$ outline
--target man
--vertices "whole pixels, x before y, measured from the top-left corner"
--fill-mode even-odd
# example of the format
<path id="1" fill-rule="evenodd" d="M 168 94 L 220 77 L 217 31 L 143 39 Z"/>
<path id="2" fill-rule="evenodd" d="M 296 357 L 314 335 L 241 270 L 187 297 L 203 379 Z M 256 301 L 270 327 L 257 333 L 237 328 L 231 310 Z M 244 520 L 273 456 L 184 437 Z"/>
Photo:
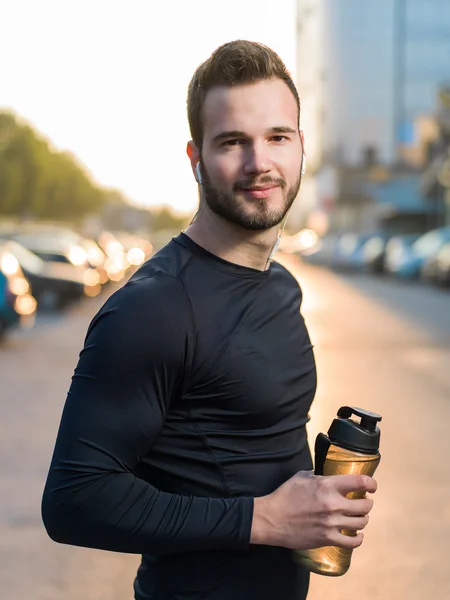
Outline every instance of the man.
<path id="1" fill-rule="evenodd" d="M 344 496 L 351 491 L 375 492 L 376 481 L 364 476 L 314 477 L 305 428 L 316 385 L 316 371 L 311 343 L 300 312 L 301 292 L 295 280 L 282 266 L 269 260 L 283 221 L 299 189 L 304 158 L 298 93 L 283 63 L 273 51 L 260 44 L 238 41 L 220 47 L 195 73 L 188 90 L 188 114 L 192 137 L 187 149 L 194 175 L 200 186 L 200 208 L 192 224 L 139 269 L 127 285 L 113 295 L 92 320 L 68 395 L 43 498 L 43 519 L 49 535 L 58 542 L 143 555 L 135 585 L 136 600 L 196 599 L 221 600 L 300 600 L 306 598 L 309 576 L 293 559 L 292 549 L 334 545 L 353 549 L 362 543 L 362 534 L 351 537 L 340 534 L 342 529 L 361 530 L 367 525 L 372 499 L 350 500 Z"/>

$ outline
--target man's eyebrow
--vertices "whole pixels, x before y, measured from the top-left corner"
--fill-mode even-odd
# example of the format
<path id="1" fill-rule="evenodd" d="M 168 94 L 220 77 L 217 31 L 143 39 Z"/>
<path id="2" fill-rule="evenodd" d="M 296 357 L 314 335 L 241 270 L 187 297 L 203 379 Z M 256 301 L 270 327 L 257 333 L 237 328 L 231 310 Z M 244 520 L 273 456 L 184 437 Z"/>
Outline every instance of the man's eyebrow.
<path id="1" fill-rule="evenodd" d="M 234 130 L 232 131 L 225 131 L 220 133 L 213 138 L 213 142 L 219 141 L 224 139 L 248 137 L 243 131 Z"/>
<path id="2" fill-rule="evenodd" d="M 271 128 L 265 133 L 273 133 L 277 134 L 288 133 L 292 133 L 294 134 L 298 132 L 296 130 L 289 127 L 279 126 L 276 127 Z"/>
<path id="3" fill-rule="evenodd" d="M 230 131 L 225 131 L 220 133 L 213 138 L 213 142 L 217 142 L 225 139 L 236 138 L 247 138 L 248 136 L 245 132 L 237 130 Z M 294 134 L 298 132 L 296 130 L 289 127 L 283 126 L 276 126 L 266 130 L 265 134 L 278 134 L 289 133 Z"/>

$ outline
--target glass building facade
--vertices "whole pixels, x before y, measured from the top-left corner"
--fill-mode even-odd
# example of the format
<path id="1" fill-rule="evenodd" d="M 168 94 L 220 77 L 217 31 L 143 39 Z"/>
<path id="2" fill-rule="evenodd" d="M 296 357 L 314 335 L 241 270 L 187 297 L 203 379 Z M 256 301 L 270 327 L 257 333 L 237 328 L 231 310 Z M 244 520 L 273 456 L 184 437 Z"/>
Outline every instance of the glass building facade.
<path id="1" fill-rule="evenodd" d="M 450 80 L 450 0 L 327 0 L 298 0 L 298 37 L 297 83 L 302 96 L 303 83 L 308 81 L 307 96 L 315 101 L 307 103 L 310 127 L 309 136 L 313 136 L 318 155 L 322 160 L 350 164 L 360 164 L 369 149 L 374 150 L 381 163 L 391 164 L 398 159 L 399 145 L 413 144 L 415 140 L 415 123 L 417 118 L 435 112 L 438 86 Z M 310 42 L 312 30 L 316 32 L 317 39 L 314 45 Z"/>

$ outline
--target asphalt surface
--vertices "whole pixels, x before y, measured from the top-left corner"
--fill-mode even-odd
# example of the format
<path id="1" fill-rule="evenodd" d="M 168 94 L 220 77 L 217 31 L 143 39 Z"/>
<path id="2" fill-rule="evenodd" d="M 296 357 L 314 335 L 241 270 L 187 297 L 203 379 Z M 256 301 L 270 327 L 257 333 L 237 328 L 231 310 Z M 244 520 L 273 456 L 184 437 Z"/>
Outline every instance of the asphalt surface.
<path id="1" fill-rule="evenodd" d="M 450 419 L 450 293 L 429 287 L 358 275 L 337 275 L 316 267 L 292 265 L 304 289 L 303 313 L 309 328 L 317 360 L 319 384 L 311 415 L 309 434 L 312 446 L 317 432 L 326 431 L 338 408 L 347 404 L 366 408 L 382 415 L 381 462 L 376 474 L 379 489 L 373 497 L 375 504 L 362 546 L 354 551 L 350 571 L 339 579 L 312 575 L 309 600 L 348 600 L 353 597 L 362 600 L 448 600 L 450 596 L 450 570 L 447 565 L 450 543 L 450 436 L 447 429 Z"/>
<path id="2" fill-rule="evenodd" d="M 319 381 L 308 430 L 312 445 L 317 432 L 326 430 L 340 405 L 356 405 L 382 414 L 382 460 L 376 475 L 379 487 L 374 497 L 375 505 L 362 547 L 354 551 L 350 572 L 338 579 L 313 575 L 309 600 L 357 598 L 361 600 L 448 600 L 450 596 L 450 569 L 446 566 L 450 547 L 450 434 L 450 292 L 361 276 L 338 275 L 300 263 L 292 257 L 280 257 L 298 278 L 304 291 L 303 311 L 315 349 Z M 48 539 L 40 520 L 40 500 L 66 392 L 89 321 L 105 297 L 88 300 L 61 315 L 40 318 L 33 329 L 13 333 L 0 348 L 0 528 L 0 596 L 2 600 L 132 600 L 132 581 L 139 557 L 58 545 Z"/>

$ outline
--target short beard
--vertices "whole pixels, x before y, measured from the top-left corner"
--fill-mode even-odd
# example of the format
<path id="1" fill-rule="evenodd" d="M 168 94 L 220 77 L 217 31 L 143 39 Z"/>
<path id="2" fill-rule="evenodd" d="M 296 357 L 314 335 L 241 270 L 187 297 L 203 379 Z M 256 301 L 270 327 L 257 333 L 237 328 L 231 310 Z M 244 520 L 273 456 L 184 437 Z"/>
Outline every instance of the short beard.
<path id="1" fill-rule="evenodd" d="M 202 196 L 211 211 L 229 221 L 247 230 L 256 231 L 265 231 L 272 228 L 281 222 L 289 210 L 298 194 L 302 178 L 300 174 L 294 185 L 287 189 L 286 181 L 282 178 L 274 179 L 267 176 L 262 178 L 254 179 L 236 183 L 231 194 L 224 193 L 216 189 L 212 183 L 202 163 Z M 248 214 L 244 205 L 240 204 L 236 197 L 236 191 L 256 185 L 267 183 L 279 185 L 283 193 L 284 202 L 282 209 L 269 211 L 266 199 L 254 199 L 253 204 L 257 210 L 252 214 Z"/>

